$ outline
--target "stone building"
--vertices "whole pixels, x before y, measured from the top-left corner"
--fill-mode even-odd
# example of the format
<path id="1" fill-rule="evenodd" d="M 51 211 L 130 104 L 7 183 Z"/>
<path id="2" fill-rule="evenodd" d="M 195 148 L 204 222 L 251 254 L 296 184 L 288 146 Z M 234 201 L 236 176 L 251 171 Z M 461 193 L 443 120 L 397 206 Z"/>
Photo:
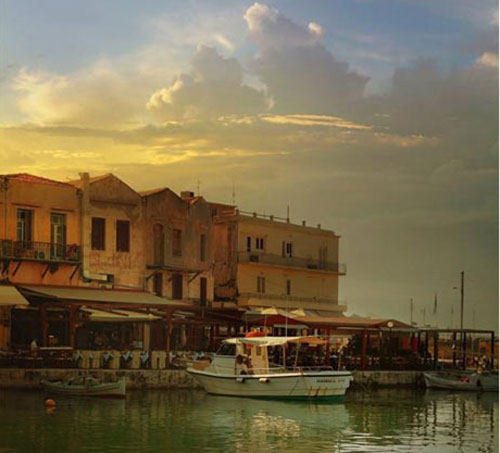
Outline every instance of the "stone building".
<path id="1" fill-rule="evenodd" d="M 209 204 L 201 197 L 194 197 L 193 192 L 183 192 L 180 197 L 166 187 L 141 193 L 143 200 L 146 219 L 145 251 L 148 283 L 148 288 L 158 295 L 177 300 L 182 299 L 190 301 L 202 307 L 211 306 L 213 299 L 213 278 L 214 248 L 212 244 L 212 220 Z"/>
<path id="2" fill-rule="evenodd" d="M 144 245 L 145 227 L 141 196 L 120 179 L 111 174 L 90 178 L 88 173 L 81 173 L 81 179 L 71 183 L 81 192 L 82 272 L 82 279 L 88 286 L 104 288 L 144 289 L 144 270 L 145 266 Z"/>

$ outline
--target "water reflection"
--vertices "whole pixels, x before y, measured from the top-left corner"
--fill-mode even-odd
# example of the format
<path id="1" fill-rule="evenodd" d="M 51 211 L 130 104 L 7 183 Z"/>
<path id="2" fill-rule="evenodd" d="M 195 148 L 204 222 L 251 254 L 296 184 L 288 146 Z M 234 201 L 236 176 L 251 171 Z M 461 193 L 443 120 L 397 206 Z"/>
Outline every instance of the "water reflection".
<path id="1" fill-rule="evenodd" d="M 200 392 L 178 391 L 133 392 L 123 401 L 86 399 L 58 398 L 56 409 L 47 414 L 42 393 L 0 392 L 0 451 L 79 452 L 104 451 L 272 451 L 330 451 L 352 452 L 356 451 L 493 452 L 498 451 L 498 403 L 496 394 L 456 394 L 444 392 L 386 391 L 349 393 L 344 404 L 318 404 L 242 399 L 210 396 Z"/>

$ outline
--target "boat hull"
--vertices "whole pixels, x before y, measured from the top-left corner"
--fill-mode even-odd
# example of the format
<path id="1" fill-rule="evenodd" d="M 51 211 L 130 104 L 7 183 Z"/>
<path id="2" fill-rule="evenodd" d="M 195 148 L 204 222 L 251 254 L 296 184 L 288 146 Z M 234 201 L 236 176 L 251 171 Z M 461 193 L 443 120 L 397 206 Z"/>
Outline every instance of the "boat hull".
<path id="1" fill-rule="evenodd" d="M 59 382 L 41 381 L 41 386 L 47 393 L 72 396 L 82 396 L 110 398 L 125 398 L 126 392 L 126 384 L 124 379 L 117 382 L 99 384 L 94 386 L 78 385 L 70 385 L 64 382 L 58 381 Z"/>
<path id="2" fill-rule="evenodd" d="M 290 399 L 297 400 L 304 399 L 325 400 L 323 399 L 342 401 L 352 379 L 351 374 L 346 372 L 295 373 L 287 373 L 260 375 L 242 375 L 238 376 L 227 374 L 223 375 L 204 371 L 196 370 L 191 368 L 187 371 L 201 384 L 208 393 L 217 395 L 272 399 Z"/>
<path id="3" fill-rule="evenodd" d="M 467 391 L 473 391 L 480 392 L 484 391 L 491 392 L 498 392 L 498 374 L 483 375 L 473 374 L 463 377 L 468 379 L 461 380 L 457 378 L 443 377 L 437 374 L 424 373 L 425 382 L 427 388 L 452 390 Z"/>

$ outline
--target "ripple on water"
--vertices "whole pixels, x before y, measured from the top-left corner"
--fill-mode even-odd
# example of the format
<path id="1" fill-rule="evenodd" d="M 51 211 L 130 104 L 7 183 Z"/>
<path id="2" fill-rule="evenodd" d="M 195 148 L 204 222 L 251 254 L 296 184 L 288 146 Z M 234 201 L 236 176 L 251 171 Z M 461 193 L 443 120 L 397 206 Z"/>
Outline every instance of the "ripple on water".
<path id="1" fill-rule="evenodd" d="M 43 394 L 0 391 L 0 452 L 58 452 L 62 451 L 81 452 L 173 451 L 244 452 L 288 451 L 293 452 L 411 452 L 498 452 L 498 402 L 496 394 L 459 394 L 436 392 L 388 391 L 367 393 L 349 393 L 344 404 L 317 404 L 254 400 L 208 396 L 201 392 L 171 391 L 132 392 L 125 401 L 58 398 L 55 410 L 48 414 L 43 404 Z"/>

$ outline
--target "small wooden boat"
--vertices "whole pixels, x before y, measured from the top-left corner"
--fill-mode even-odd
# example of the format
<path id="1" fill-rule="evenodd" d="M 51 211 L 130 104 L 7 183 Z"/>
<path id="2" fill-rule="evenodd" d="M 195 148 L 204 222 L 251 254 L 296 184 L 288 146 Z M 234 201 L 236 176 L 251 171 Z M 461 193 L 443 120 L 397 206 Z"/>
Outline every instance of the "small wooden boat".
<path id="1" fill-rule="evenodd" d="M 86 376 L 84 377 L 79 377 L 67 380 L 68 381 L 51 381 L 43 380 L 40 382 L 42 387 L 47 393 L 58 394 L 73 396 L 111 397 L 118 398 L 125 398 L 126 386 L 125 378 L 116 382 L 102 382 L 101 380 L 91 377 Z"/>
<path id="2" fill-rule="evenodd" d="M 424 373 L 425 382 L 427 388 L 432 388 L 452 390 L 475 391 L 498 391 L 499 385 L 499 377 L 498 372 L 488 371 L 481 371 L 483 372 L 465 373 L 456 374 L 443 372 L 428 373 Z"/>

